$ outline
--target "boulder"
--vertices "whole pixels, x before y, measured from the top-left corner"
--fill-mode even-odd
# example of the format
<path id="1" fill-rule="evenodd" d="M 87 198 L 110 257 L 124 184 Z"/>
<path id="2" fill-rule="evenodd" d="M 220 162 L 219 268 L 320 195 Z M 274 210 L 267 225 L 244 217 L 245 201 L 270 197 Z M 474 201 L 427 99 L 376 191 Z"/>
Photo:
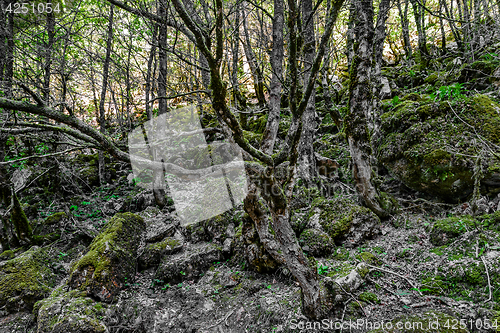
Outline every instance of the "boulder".
<path id="1" fill-rule="evenodd" d="M 332 240 L 339 244 L 343 243 L 346 247 L 354 247 L 363 243 L 366 239 L 370 239 L 380 233 L 380 220 L 370 209 L 360 206 L 355 203 L 348 197 L 338 197 L 333 199 L 318 198 L 313 201 L 310 214 L 309 215 L 308 226 L 316 229 L 320 228 L 329 235 Z"/>
<path id="2" fill-rule="evenodd" d="M 332 240 L 328 234 L 323 231 L 315 229 L 305 229 L 301 234 L 299 238 L 299 242 L 303 250 L 309 254 L 315 256 L 326 256 L 332 253 L 335 246 Z"/>
<path id="3" fill-rule="evenodd" d="M 85 296 L 85 292 L 74 290 L 68 291 L 66 287 L 61 287 L 54 290 L 48 298 L 36 303 L 34 310 L 37 320 L 37 333 L 104 333 L 109 331 L 102 321 L 105 314 L 106 306 Z"/>
<path id="4" fill-rule="evenodd" d="M 51 259 L 45 250 L 37 247 L 34 247 L 13 259 L 6 261 L 0 263 L 0 307 L 6 306 L 6 309 L 10 312 L 16 312 L 22 309 L 31 310 L 35 302 L 49 295 L 51 290 L 57 281 L 57 277 L 47 265 Z"/>
<path id="5" fill-rule="evenodd" d="M 455 238 L 468 231 L 475 229 L 476 223 L 472 217 L 468 215 L 458 216 L 450 217 L 445 219 L 437 220 L 434 224 L 430 233 L 430 242 L 435 246 L 440 246 L 445 245 L 449 243 Z"/>
<path id="6" fill-rule="evenodd" d="M 144 232 L 146 227 L 144 221 L 141 217 L 131 213 L 118 213 L 108 223 L 103 230 L 92 242 L 87 253 L 72 265 L 70 272 L 69 284 L 72 288 L 85 291 L 87 295 L 102 301 L 109 302 L 113 301 L 120 290 L 124 287 L 125 283 L 132 283 L 135 276 L 137 261 L 137 252 L 142 233 Z"/>
<path id="7" fill-rule="evenodd" d="M 142 270 L 152 267 L 158 266 L 162 258 L 166 255 L 170 255 L 179 252 L 183 246 L 182 242 L 177 239 L 170 237 L 168 237 L 163 240 L 159 242 L 151 244 L 146 245 L 143 251 L 140 255 L 138 259 L 139 269 Z"/>
<path id="8" fill-rule="evenodd" d="M 165 283 L 175 284 L 183 281 L 184 280 L 196 280 L 215 262 L 219 262 L 223 260 L 222 248 L 211 243 L 197 243 L 184 248 L 182 252 L 172 255 L 168 255 L 164 256 L 156 272 L 154 279 L 162 281 Z"/>
<path id="9" fill-rule="evenodd" d="M 382 115 L 381 136 L 376 145 L 378 161 L 388 169 L 391 174 L 410 188 L 439 197 L 449 202 L 463 201 L 472 193 L 474 186 L 474 171 L 477 155 L 481 155 L 481 193 L 491 195 L 500 192 L 500 166 L 499 157 L 491 153 L 491 149 L 484 148 L 488 145 L 500 145 L 500 105 L 485 95 L 479 94 L 454 105 L 447 101 L 438 102 L 422 97 L 418 99 L 405 99 L 390 111 Z"/>

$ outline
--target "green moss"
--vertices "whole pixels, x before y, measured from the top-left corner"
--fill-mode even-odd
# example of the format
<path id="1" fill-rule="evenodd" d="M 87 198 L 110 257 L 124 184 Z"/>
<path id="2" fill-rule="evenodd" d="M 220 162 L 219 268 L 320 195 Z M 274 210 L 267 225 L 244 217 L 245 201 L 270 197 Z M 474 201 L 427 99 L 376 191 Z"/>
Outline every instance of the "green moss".
<path id="1" fill-rule="evenodd" d="M 15 228 L 18 239 L 30 242 L 32 241 L 32 229 L 30 224 L 23 210 L 16 194 L 13 194 L 13 207 L 11 213 L 11 220 Z"/>
<path id="2" fill-rule="evenodd" d="M 348 197 L 339 197 L 334 199 L 330 199 L 318 198 L 313 201 L 311 211 L 309 218 L 313 216 L 318 208 L 319 210 L 319 222 L 327 234 L 334 240 L 343 238 L 350 230 L 354 219 L 362 217 L 370 219 L 374 219 L 379 222 L 379 218 L 368 208 L 356 205 Z"/>
<path id="3" fill-rule="evenodd" d="M 462 216 L 457 216 L 439 220 L 435 222 L 430 234 L 430 242 L 434 245 L 441 245 L 449 243 L 454 238 L 464 233 L 468 230 L 470 230 L 476 226 L 476 223 L 472 217 L 468 215 L 464 215 Z"/>
<path id="4" fill-rule="evenodd" d="M 366 263 L 370 265 L 374 265 L 378 266 L 382 264 L 382 262 L 376 256 L 369 252 L 363 252 L 356 255 L 356 257 L 357 259 Z"/>
<path id="5" fill-rule="evenodd" d="M 359 300 L 366 302 L 370 302 L 372 303 L 379 304 L 380 302 L 376 294 L 369 292 L 364 292 L 359 295 Z"/>
<path id="6" fill-rule="evenodd" d="M 59 239 L 61 235 L 59 233 L 55 232 L 52 233 L 44 235 L 34 235 L 33 238 L 33 243 L 36 245 L 41 245 L 47 243 L 53 242 Z"/>
<path id="7" fill-rule="evenodd" d="M 15 311 L 24 306 L 31 308 L 37 300 L 41 299 L 47 296 L 56 281 L 56 277 L 51 270 L 46 265 L 51 259 L 43 249 L 35 247 L 13 259 L 0 263 L 0 306 L 7 305 L 8 310 Z"/>
<path id="8" fill-rule="evenodd" d="M 14 252 L 11 250 L 7 250 L 0 254 L 0 260 L 9 260 L 15 257 Z"/>
<path id="9" fill-rule="evenodd" d="M 392 110 L 382 115 L 381 120 L 382 135 L 377 147 L 379 161 L 407 186 L 413 189 L 441 197 L 449 201 L 464 200 L 472 193 L 473 185 L 473 167 L 475 160 L 471 157 L 480 154 L 485 156 L 482 162 L 487 166 L 487 171 L 484 176 L 484 182 L 495 172 L 498 161 L 489 151 L 481 151 L 472 135 L 467 135 L 470 131 L 469 125 L 474 127 L 476 132 L 496 144 L 500 144 L 500 106 L 486 95 L 475 95 L 470 98 L 452 103 L 444 102 L 436 103 L 422 99 L 420 102 L 404 101 Z M 495 194 L 497 190 L 489 188 L 490 194 Z"/>
<path id="10" fill-rule="evenodd" d="M 432 164 L 430 165 L 444 164 L 448 163 L 452 155 L 446 151 L 442 149 L 436 149 L 431 152 L 423 157 L 425 163 Z"/>
<path id="11" fill-rule="evenodd" d="M 140 235 L 145 230 L 145 225 L 144 220 L 140 216 L 130 213 L 119 213 L 112 218 L 101 233 L 90 244 L 88 252 L 79 260 L 72 265 L 70 271 L 70 285 L 84 291 L 91 286 L 94 294 L 100 295 L 100 289 L 104 287 L 108 291 L 115 291 L 124 283 L 124 279 L 128 276 L 132 276 L 135 272 L 136 258 L 136 253 Z M 83 273 L 90 270 L 91 274 Z"/>
<path id="12" fill-rule="evenodd" d="M 412 101 L 419 102 L 424 101 L 424 98 L 420 95 L 417 93 L 412 93 L 405 95 L 402 99 L 402 101 Z"/>
<path id="13" fill-rule="evenodd" d="M 64 212 L 57 212 L 59 213 L 55 213 L 48 217 L 47 217 L 43 223 L 47 225 L 52 225 L 57 224 L 62 220 L 68 217 L 66 213 Z"/>
<path id="14" fill-rule="evenodd" d="M 422 285 L 420 289 L 422 293 L 426 294 L 435 295 L 445 295 L 446 293 L 447 286 L 446 286 L 445 282 L 442 281 L 440 276 L 436 276 L 434 277 L 430 277 L 424 278 L 421 282 Z"/>
<path id="15" fill-rule="evenodd" d="M 302 248 L 311 254 L 317 256 L 327 255 L 331 253 L 333 249 L 334 245 L 329 235 L 321 231 L 314 229 L 305 229 L 301 234 L 299 240 L 300 245 L 301 244 Z"/>
<path id="16" fill-rule="evenodd" d="M 151 250 L 164 250 L 168 247 L 170 247 L 172 249 L 179 245 L 180 243 L 177 239 L 169 237 L 168 237 L 163 240 L 163 241 L 152 244 L 147 247 Z"/>
<path id="17" fill-rule="evenodd" d="M 346 262 L 344 263 L 339 264 L 341 265 L 329 267 L 328 271 L 327 276 L 328 277 L 336 279 L 344 277 L 350 274 L 351 271 L 356 268 L 356 267 L 352 265 Z"/>
<path id="18" fill-rule="evenodd" d="M 85 297 L 84 293 L 76 290 L 72 290 L 65 292 L 62 288 L 58 288 L 47 298 L 37 303 L 33 312 L 36 316 L 40 333 L 84 332 L 103 333 L 108 331 L 101 321 L 105 314 L 106 309 L 103 304 L 94 302 L 92 299 Z"/>

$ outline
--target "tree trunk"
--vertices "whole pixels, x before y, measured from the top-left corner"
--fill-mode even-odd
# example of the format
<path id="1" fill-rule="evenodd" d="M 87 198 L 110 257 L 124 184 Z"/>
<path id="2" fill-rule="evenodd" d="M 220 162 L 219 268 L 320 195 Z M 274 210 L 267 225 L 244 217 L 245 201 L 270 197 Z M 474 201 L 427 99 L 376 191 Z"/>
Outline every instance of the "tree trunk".
<path id="1" fill-rule="evenodd" d="M 158 59 L 159 65 L 159 71 L 157 84 L 159 97 L 164 97 L 167 95 L 168 59 L 167 51 L 168 35 L 167 24 L 160 24 L 158 35 L 158 51 L 159 55 Z M 153 194 L 157 205 L 162 209 L 166 205 L 165 190 L 166 186 L 164 170 L 153 170 Z M 163 98 L 159 100 L 159 116 L 168 113 L 168 107 L 167 100 Z M 164 4 L 160 1 L 158 11 L 159 15 L 166 20 L 167 18 L 167 10 Z M 164 130 L 164 126 L 159 126 L 155 131 L 154 137 L 149 139 L 154 141 L 156 137 L 160 139 L 163 135 L 158 131 Z M 152 146 L 152 156 L 155 161 L 159 161 L 157 149 L 156 147 Z"/>
<path id="2" fill-rule="evenodd" d="M 150 102 L 152 89 L 152 80 L 153 64 L 156 53 L 157 35 L 158 26 L 156 23 L 153 28 L 152 35 L 152 39 L 150 53 L 148 59 L 146 76 L 145 89 L 145 108 L 148 121 L 153 119 L 152 106 Z"/>
<path id="3" fill-rule="evenodd" d="M 410 41 L 409 33 L 408 10 L 409 0 L 403 0 L 405 1 L 405 5 L 404 10 L 402 9 L 401 4 L 401 0 L 397 0 L 398 9 L 401 20 L 403 42 L 406 58 L 407 61 L 411 61 L 412 57 L 412 49 Z"/>
<path id="4" fill-rule="evenodd" d="M 426 67 L 427 62 L 429 53 L 427 49 L 425 31 L 425 27 L 423 24 L 424 18 L 423 13 L 423 9 L 419 2 L 424 0 L 410 0 L 413 8 L 415 21 L 417 29 L 418 39 L 419 61 L 422 67 Z"/>
<path id="5" fill-rule="evenodd" d="M 263 77 L 257 62 L 257 59 L 253 51 L 250 39 L 248 28 L 248 22 L 246 10 L 244 10 L 243 20 L 244 36 L 245 37 L 243 45 L 244 50 L 253 78 L 256 96 L 259 104 L 262 108 L 265 104 Z"/>
<path id="6" fill-rule="evenodd" d="M 445 31 L 443 18 L 441 17 L 440 16 L 439 21 L 441 36 L 441 53 L 442 55 L 446 54 L 447 50 L 446 49 L 446 36 Z M 442 14 L 443 12 L 443 7 L 442 0 L 439 0 L 439 13 Z"/>
<path id="7" fill-rule="evenodd" d="M 106 53 L 103 66 L 103 73 L 102 86 L 99 103 L 99 116 L 98 114 L 100 132 L 104 134 L 105 132 L 105 109 L 104 109 L 109 73 L 109 67 L 111 59 L 111 52 L 113 37 L 113 27 L 114 5 L 110 5 L 110 8 L 108 20 L 108 26 L 106 46 Z M 105 172 L 105 164 L 103 152 L 99 151 L 98 156 L 98 165 L 99 179 L 101 186 L 106 182 Z"/>
<path id="8" fill-rule="evenodd" d="M 299 147 L 299 157 L 298 164 L 299 176 L 307 186 L 312 186 L 317 178 L 317 171 L 313 145 L 317 124 L 317 117 L 315 107 L 315 95 L 316 89 L 313 87 L 313 92 L 308 100 L 306 108 L 302 118 L 303 127 Z M 316 47 L 314 30 L 313 7 L 312 0 L 305 0 L 301 1 L 302 7 L 303 29 L 303 54 L 305 66 L 304 71 L 304 82 L 308 82 L 310 75 L 316 52 Z"/>
<path id="9" fill-rule="evenodd" d="M 372 183 L 371 179 L 372 175 L 372 167 L 370 162 L 371 152 L 370 138 L 367 127 L 367 114 L 369 114 L 372 107 L 371 62 L 372 64 L 374 30 L 373 27 L 373 0 L 363 0 L 361 1 L 356 1 L 356 22 L 355 33 L 356 37 L 355 54 L 351 67 L 350 78 L 351 83 L 349 94 L 349 113 L 346 117 L 345 122 L 345 127 L 353 165 L 353 176 L 356 182 L 356 189 L 368 207 L 380 217 L 387 217 L 388 213 L 381 203 L 383 203 L 377 189 Z"/>
<path id="10" fill-rule="evenodd" d="M 284 42 L 283 38 L 284 18 L 284 5 L 283 0 L 274 0 L 273 36 L 273 44 L 270 62 L 272 70 L 272 74 L 270 86 L 269 111 L 268 118 L 265 131 L 264 131 L 261 149 L 265 154 L 272 154 L 277 136 L 279 126 L 281 107 L 280 109 L 282 84 L 281 83 L 283 72 Z"/>
<path id="11" fill-rule="evenodd" d="M 383 90 L 384 80 L 382 76 L 381 70 L 383 59 L 383 52 L 386 35 L 386 21 L 387 21 L 390 8 L 390 0 L 380 0 L 379 9 L 375 28 L 373 49 L 374 57 L 372 73 L 373 91 L 373 108 L 369 111 L 367 121 L 368 129 L 372 137 L 372 142 L 378 138 L 380 130 L 379 131 L 380 121 L 380 108 L 381 100 L 387 98 L 386 94 Z"/>
<path id="12" fill-rule="evenodd" d="M 45 59 L 44 70 L 43 91 L 43 97 L 46 103 L 49 104 L 50 86 L 51 69 L 52 61 L 52 55 L 54 42 L 55 32 L 55 20 L 53 12 L 45 14 L 47 15 L 46 21 L 47 25 L 46 25 L 48 37 L 47 45 L 45 45 Z M 48 1 L 49 4 L 52 1 Z"/>
<path id="13" fill-rule="evenodd" d="M 349 10 L 348 27 L 347 33 L 346 52 L 348 68 L 349 72 L 351 70 L 350 66 L 351 66 L 353 58 L 354 58 L 354 29 L 356 18 L 355 19 L 356 11 L 354 1 L 350 4 Z"/>
<path id="14" fill-rule="evenodd" d="M 7 13 L 8 20 L 7 27 L 7 47 L 6 54 L 7 52 L 5 67 L 5 80 L 6 84 L 5 91 L 5 95 L 9 98 L 13 96 L 13 90 L 14 56 L 14 46 L 15 48 L 14 39 L 14 11 Z M 11 3 L 13 1 L 7 1 L 7 3 Z"/>
<path id="15" fill-rule="evenodd" d="M 457 42 L 458 49 L 462 51 L 464 50 L 464 46 L 461 37 L 453 18 L 453 2 L 454 1 L 450 2 L 450 8 L 448 8 L 448 3 L 447 5 L 446 0 L 440 0 L 441 4 L 443 5 L 446 16 L 447 17 L 449 18 L 448 23 L 449 24 L 451 29 L 451 33 L 453 34 L 453 38 L 455 38 L 455 42 Z"/>

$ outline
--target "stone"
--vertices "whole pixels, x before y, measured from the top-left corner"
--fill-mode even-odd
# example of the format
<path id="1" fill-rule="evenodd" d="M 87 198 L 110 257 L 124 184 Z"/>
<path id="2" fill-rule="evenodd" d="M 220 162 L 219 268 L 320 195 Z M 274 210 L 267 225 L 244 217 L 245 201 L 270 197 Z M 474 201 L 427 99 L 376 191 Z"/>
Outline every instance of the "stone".
<path id="1" fill-rule="evenodd" d="M 70 272 L 69 284 L 72 288 L 85 291 L 88 296 L 91 296 L 101 301 L 112 302 L 126 283 L 132 283 L 135 276 L 137 261 L 137 251 L 141 237 L 146 227 L 144 221 L 140 216 L 130 213 L 118 213 L 108 223 L 103 230 L 92 242 L 87 253 L 72 265 Z"/>

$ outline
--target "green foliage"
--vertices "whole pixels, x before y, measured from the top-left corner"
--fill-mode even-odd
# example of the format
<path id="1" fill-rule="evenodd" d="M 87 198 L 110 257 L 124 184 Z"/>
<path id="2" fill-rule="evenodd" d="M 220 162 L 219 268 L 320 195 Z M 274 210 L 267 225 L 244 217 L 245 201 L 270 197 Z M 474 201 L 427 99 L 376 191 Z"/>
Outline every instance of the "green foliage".
<path id="1" fill-rule="evenodd" d="M 438 99 L 442 101 L 447 100 L 456 100 L 465 98 L 465 94 L 464 96 L 462 89 L 463 89 L 463 84 L 459 83 L 454 83 L 454 84 L 447 86 L 442 86 L 434 93 L 430 95 L 434 99 Z"/>
<path id="2" fill-rule="evenodd" d="M 324 265 L 320 263 L 318 263 L 317 267 L 317 271 L 319 275 L 326 275 L 327 272 L 328 274 L 329 267 L 326 265 Z"/>
<path id="3" fill-rule="evenodd" d="M 482 60 L 488 61 L 492 61 L 500 58 L 500 56 L 496 53 L 485 53 L 487 54 L 483 54 L 480 58 Z"/>

